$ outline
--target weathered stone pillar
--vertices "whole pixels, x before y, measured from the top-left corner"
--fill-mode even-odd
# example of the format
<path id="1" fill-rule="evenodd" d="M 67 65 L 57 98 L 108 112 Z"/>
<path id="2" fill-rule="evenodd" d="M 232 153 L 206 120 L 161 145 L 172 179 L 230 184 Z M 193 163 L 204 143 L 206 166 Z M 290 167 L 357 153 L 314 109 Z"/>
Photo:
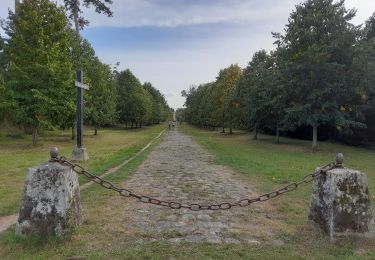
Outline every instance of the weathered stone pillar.
<path id="1" fill-rule="evenodd" d="M 337 167 L 315 178 L 313 184 L 313 189 L 311 199 L 310 210 L 308 218 L 317 224 L 318 226 L 332 237 L 341 235 L 354 234 L 363 234 L 369 232 L 373 223 L 373 217 L 370 204 L 367 177 L 365 173 L 343 167 L 343 154 L 337 154 L 336 159 Z"/>
<path id="2" fill-rule="evenodd" d="M 49 162 L 29 169 L 25 183 L 24 192 L 15 234 L 23 236 L 35 235 L 42 236 L 51 236 L 64 237 L 69 235 L 74 227 L 80 225 L 82 221 L 80 205 L 80 192 L 77 174 L 68 166 L 62 165 L 57 162 Z M 58 154 L 57 148 L 51 148 L 51 158 L 57 158 Z"/>

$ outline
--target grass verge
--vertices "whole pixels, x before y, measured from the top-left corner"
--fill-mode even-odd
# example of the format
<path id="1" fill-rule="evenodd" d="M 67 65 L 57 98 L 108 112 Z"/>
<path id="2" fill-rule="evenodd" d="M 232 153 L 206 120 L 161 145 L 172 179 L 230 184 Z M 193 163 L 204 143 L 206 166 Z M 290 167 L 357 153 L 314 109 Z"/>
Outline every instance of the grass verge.
<path id="1" fill-rule="evenodd" d="M 275 144 L 275 137 L 266 135 L 260 135 L 259 140 L 254 140 L 249 133 L 242 131 L 237 131 L 234 135 L 222 134 L 218 132 L 199 129 L 188 125 L 184 125 L 179 129 L 189 135 L 215 156 L 216 163 L 229 166 L 247 178 L 253 183 L 256 190 L 261 193 L 270 191 L 291 182 L 298 180 L 308 173 L 314 171 L 317 167 L 333 161 L 337 153 L 342 152 L 345 156 L 345 166 L 367 172 L 373 209 L 374 212 L 375 190 L 375 151 L 357 147 L 351 147 L 343 144 L 326 142 L 319 143 L 319 153 L 311 153 L 311 143 L 307 141 L 285 138 L 281 138 L 281 144 Z M 312 230 L 307 224 L 307 218 L 311 189 L 311 185 L 306 185 L 293 192 L 273 200 L 269 202 L 277 209 L 277 216 L 272 216 L 280 219 L 288 225 L 288 231 L 278 235 L 283 241 L 287 241 L 285 247 L 291 250 L 300 250 L 299 255 L 309 258 L 338 258 L 342 259 L 373 258 L 375 254 L 375 243 L 371 241 L 343 239 L 335 245 L 330 244 L 328 239 Z M 310 252 L 309 248 L 316 248 L 317 251 Z"/>
<path id="2" fill-rule="evenodd" d="M 35 240 L 23 240 L 14 236 L 14 228 L 9 229 L 6 233 L 0 235 L 0 259 L 63 259 L 69 257 L 84 257 L 88 259 L 367 259 L 375 259 L 374 243 L 370 241 L 358 241 L 346 239 L 339 240 L 334 244 L 329 243 L 329 239 L 310 229 L 306 225 L 306 211 L 308 204 L 310 188 L 306 186 L 296 192 L 270 202 L 278 211 L 276 217 L 287 223 L 289 231 L 274 235 L 284 242 L 279 245 L 250 245 L 246 244 L 230 245 L 196 244 L 185 243 L 179 244 L 172 244 L 158 241 L 152 242 L 143 242 L 141 237 L 135 240 L 131 237 L 124 236 L 126 218 L 122 220 L 123 210 L 120 204 L 113 205 L 114 193 L 93 185 L 82 192 L 82 202 L 85 219 L 84 223 L 75 233 L 70 241 L 63 242 Z M 350 152 L 352 148 L 333 144 L 322 144 L 321 149 L 329 149 L 318 154 L 310 154 L 309 149 L 309 144 L 302 141 L 282 139 L 283 143 L 279 146 L 272 143 L 272 137 L 264 136 L 258 141 L 253 141 L 249 135 L 245 133 L 228 136 L 212 132 L 208 132 L 188 126 L 183 126 L 182 130 L 192 136 L 207 149 L 215 155 L 218 163 L 230 166 L 250 179 L 258 191 L 267 191 L 293 179 L 297 179 L 320 164 L 332 159 L 336 151 Z M 118 184 L 128 177 L 146 157 L 152 147 L 114 174 L 105 178 Z M 364 162 L 372 163 L 365 160 L 371 151 L 360 150 L 363 154 Z M 298 167 L 294 165 L 293 160 L 289 164 L 283 160 L 297 159 Z M 317 160 L 308 163 L 311 156 Z M 374 168 L 368 167 L 369 176 Z M 351 153 L 356 154 L 356 147 Z M 291 169 L 296 175 L 290 173 Z M 123 199 L 123 204 L 128 200 Z"/>
<path id="3" fill-rule="evenodd" d="M 1 134 L 0 140 L 0 216 L 4 216 L 16 213 L 18 211 L 25 178 L 28 168 L 49 160 L 49 151 L 51 147 L 56 146 L 60 149 L 60 154 L 70 158 L 71 153 L 75 145 L 75 141 L 70 139 L 70 131 L 55 131 L 53 132 L 45 132 L 41 138 L 37 147 L 32 146 L 28 137 L 23 135 L 11 135 Z M 97 136 L 91 135 L 89 131 L 85 132 L 84 138 L 86 147 L 90 156 L 90 160 L 82 164 L 86 168 L 95 174 L 99 174 L 109 168 L 117 165 L 132 156 L 144 146 L 162 130 L 166 126 L 161 125 L 132 130 L 110 129 L 102 129 Z M 80 176 L 80 184 L 88 181 Z"/>

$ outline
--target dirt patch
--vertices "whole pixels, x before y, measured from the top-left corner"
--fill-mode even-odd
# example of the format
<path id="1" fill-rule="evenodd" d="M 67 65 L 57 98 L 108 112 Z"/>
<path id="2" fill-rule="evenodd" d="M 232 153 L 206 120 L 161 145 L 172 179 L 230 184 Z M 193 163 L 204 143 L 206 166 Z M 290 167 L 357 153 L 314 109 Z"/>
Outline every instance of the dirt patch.
<path id="1" fill-rule="evenodd" d="M 0 217 L 0 233 L 6 230 L 11 225 L 16 223 L 18 218 L 18 214 L 8 216 Z"/>

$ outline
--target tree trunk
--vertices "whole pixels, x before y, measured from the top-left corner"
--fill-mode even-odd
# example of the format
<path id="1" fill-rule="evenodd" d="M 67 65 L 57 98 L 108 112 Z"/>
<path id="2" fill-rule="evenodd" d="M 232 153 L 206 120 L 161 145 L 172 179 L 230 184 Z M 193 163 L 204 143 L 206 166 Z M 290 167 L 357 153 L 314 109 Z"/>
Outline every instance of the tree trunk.
<path id="1" fill-rule="evenodd" d="M 98 130 L 98 128 L 95 124 L 94 129 L 94 135 L 97 136 Z"/>
<path id="2" fill-rule="evenodd" d="M 139 123 L 140 128 L 142 128 L 142 122 Z"/>
<path id="3" fill-rule="evenodd" d="M 258 126 L 256 125 L 254 129 L 254 135 L 253 139 L 256 140 L 258 140 Z"/>
<path id="4" fill-rule="evenodd" d="M 37 127 L 33 127 L 32 130 L 32 140 L 33 146 L 36 146 L 37 145 L 38 137 L 38 129 Z"/>
<path id="5" fill-rule="evenodd" d="M 222 129 L 222 133 L 225 133 L 225 127 L 223 125 Z"/>
<path id="6" fill-rule="evenodd" d="M 280 142 L 279 127 L 278 123 L 276 127 L 276 143 L 279 144 Z"/>
<path id="7" fill-rule="evenodd" d="M 313 135 L 312 150 L 313 152 L 317 152 L 317 140 L 318 130 L 317 126 L 313 126 Z"/>

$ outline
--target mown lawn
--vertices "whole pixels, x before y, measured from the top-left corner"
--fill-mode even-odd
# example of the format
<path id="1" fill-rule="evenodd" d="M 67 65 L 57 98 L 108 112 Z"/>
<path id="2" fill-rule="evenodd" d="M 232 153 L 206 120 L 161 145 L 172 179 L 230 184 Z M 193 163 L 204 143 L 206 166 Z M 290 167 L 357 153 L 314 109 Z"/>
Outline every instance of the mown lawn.
<path id="1" fill-rule="evenodd" d="M 83 212 L 85 221 L 82 226 L 76 230 L 71 240 L 67 241 L 48 241 L 38 238 L 24 240 L 14 236 L 14 226 L 0 236 L 0 259 L 64 259 L 71 257 L 90 259 L 375 259 L 375 243 L 369 240 L 340 239 L 335 243 L 329 243 L 330 239 L 306 225 L 306 220 L 310 189 L 309 185 L 299 190 L 270 202 L 276 209 L 276 216 L 270 216 L 277 218 L 286 223 L 287 229 L 282 233 L 273 234 L 285 243 L 278 245 L 263 244 L 259 245 L 240 244 L 236 245 L 192 244 L 188 243 L 174 244 L 159 241 L 151 242 L 143 242 L 142 237 L 135 239 L 124 236 L 124 223 L 127 219 L 121 219 L 123 209 L 120 204 L 114 207 L 112 201 L 117 194 L 94 185 L 81 192 Z M 298 178 L 311 171 L 317 166 L 332 160 L 336 152 L 343 152 L 346 156 L 346 165 L 366 171 L 369 175 L 371 192 L 374 192 L 374 177 L 375 171 L 374 152 L 369 150 L 348 147 L 342 145 L 325 143 L 321 145 L 319 153 L 313 154 L 309 151 L 310 143 L 301 141 L 283 138 L 280 145 L 273 144 L 273 137 L 263 136 L 257 141 L 253 141 L 248 133 L 240 133 L 230 136 L 203 130 L 188 126 L 182 126 L 181 130 L 190 135 L 203 146 L 215 155 L 218 163 L 228 165 L 249 178 L 259 192 L 270 190 Z M 123 182 L 138 167 L 155 145 L 114 174 L 109 175 L 106 179 L 118 184 Z M 128 199 L 123 199 L 124 204 Z"/>
<path id="2" fill-rule="evenodd" d="M 375 150 L 357 147 L 353 147 L 337 143 L 327 142 L 319 142 L 319 150 L 316 154 L 311 152 L 311 142 L 287 138 L 281 138 L 281 144 L 275 144 L 275 136 L 260 135 L 258 140 L 253 140 L 252 135 L 243 131 L 237 131 L 232 135 L 199 129 L 188 125 L 184 125 L 179 129 L 189 135 L 214 155 L 217 163 L 230 166 L 238 172 L 249 178 L 258 192 L 267 192 L 282 186 L 290 182 L 298 180 L 308 173 L 314 171 L 317 167 L 334 161 L 335 155 L 340 152 L 345 156 L 345 167 L 357 169 L 367 173 L 372 203 L 373 212 L 375 212 Z M 298 250 L 298 254 L 307 258 L 320 255 L 328 258 L 353 259 L 364 257 L 375 259 L 375 242 L 368 240 L 340 240 L 336 244 L 330 244 L 329 240 L 311 230 L 307 223 L 308 208 L 310 199 L 311 185 L 307 185 L 295 191 L 271 201 L 272 205 L 276 208 L 280 218 L 289 225 L 289 232 L 279 235 L 285 240 L 290 242 L 285 246 L 293 250 Z M 321 252 L 309 252 L 311 247 Z"/>
<path id="3" fill-rule="evenodd" d="M 31 143 L 31 137 L 22 134 L 8 133 L 2 131 L 0 134 L 0 216 L 13 214 L 18 211 L 20 200 L 23 190 L 23 185 L 28 168 L 49 160 L 49 151 L 51 147 L 56 146 L 60 149 L 60 154 L 70 158 L 72 150 L 75 146 L 75 141 L 70 139 L 70 131 L 57 131 L 45 132 L 41 137 L 37 146 L 33 147 Z M 89 153 L 90 159 L 83 165 L 93 172 L 98 174 L 111 167 L 116 165 L 129 158 L 145 145 L 163 129 L 166 125 L 157 125 L 157 126 L 133 130 L 115 129 L 105 129 L 99 130 L 98 135 L 94 136 L 92 130 L 87 129 L 84 136 L 84 143 Z M 85 182 L 85 178 L 80 178 L 80 182 Z"/>

